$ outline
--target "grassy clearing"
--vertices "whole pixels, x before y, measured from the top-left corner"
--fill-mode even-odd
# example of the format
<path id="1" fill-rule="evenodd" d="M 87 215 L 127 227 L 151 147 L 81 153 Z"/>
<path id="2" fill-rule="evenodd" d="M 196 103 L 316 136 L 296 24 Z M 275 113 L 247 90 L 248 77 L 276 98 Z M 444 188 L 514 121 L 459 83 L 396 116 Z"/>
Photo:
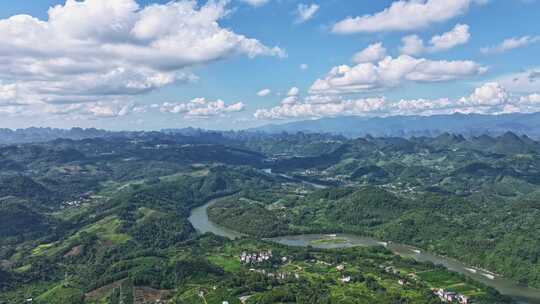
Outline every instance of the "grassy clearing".
<path id="1" fill-rule="evenodd" d="M 117 230 L 120 226 L 121 222 L 119 218 L 115 216 L 109 216 L 97 222 L 82 229 L 63 242 L 59 243 L 41 244 L 32 250 L 32 255 L 37 256 L 54 256 L 63 251 L 69 250 L 80 238 L 81 233 L 84 232 L 91 234 L 95 234 L 101 241 L 115 245 L 124 243 L 130 240 L 131 236 L 122 233 L 118 233 Z"/>
<path id="2" fill-rule="evenodd" d="M 42 255 L 47 251 L 55 246 L 55 243 L 50 243 L 46 244 L 43 244 L 39 245 L 35 248 L 32 251 L 32 255 Z"/>
<path id="3" fill-rule="evenodd" d="M 239 271 L 243 268 L 242 267 L 239 261 L 229 256 L 218 255 L 208 257 L 208 258 L 212 263 L 221 267 L 226 271 L 229 272 L 235 272 Z"/>
<path id="4" fill-rule="evenodd" d="M 13 272 L 21 274 L 26 272 L 31 269 L 31 265 L 29 264 L 22 266 L 13 270 L 15 271 Z"/>
<path id="5" fill-rule="evenodd" d="M 54 218 L 64 221 L 70 221 L 88 212 L 97 202 L 91 202 L 87 203 L 82 203 L 79 207 L 73 208 L 66 208 L 62 210 L 55 212 L 51 214 Z"/>
<path id="6" fill-rule="evenodd" d="M 84 293 L 79 289 L 68 287 L 61 285 L 59 285 L 46 292 L 41 295 L 36 299 L 37 303 L 58 304 L 75 304 L 82 303 L 84 297 Z"/>
<path id="7" fill-rule="evenodd" d="M 105 241 L 111 241 L 115 244 L 119 244 L 124 243 L 131 239 L 130 235 L 119 233 L 117 233 L 117 229 L 120 227 L 121 223 L 120 219 L 115 216 L 111 216 L 105 218 L 90 226 L 81 230 L 81 232 L 86 232 L 91 234 L 95 234 L 100 240 Z M 80 232 L 76 235 L 78 236 Z"/>
<path id="8" fill-rule="evenodd" d="M 425 281 L 433 288 L 443 288 L 443 289 L 463 294 L 469 296 L 476 296 L 484 294 L 482 291 L 471 285 L 463 282 L 461 278 L 455 274 L 446 271 L 434 270 L 435 271 L 430 271 L 419 273 L 419 276 Z"/>

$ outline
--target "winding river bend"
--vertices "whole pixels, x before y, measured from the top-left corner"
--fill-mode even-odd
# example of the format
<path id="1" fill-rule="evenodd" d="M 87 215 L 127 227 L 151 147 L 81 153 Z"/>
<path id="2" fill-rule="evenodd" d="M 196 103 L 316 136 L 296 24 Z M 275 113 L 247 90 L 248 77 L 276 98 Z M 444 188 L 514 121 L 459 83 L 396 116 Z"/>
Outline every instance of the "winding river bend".
<path id="1" fill-rule="evenodd" d="M 472 278 L 496 289 L 501 293 L 512 297 L 520 303 L 527 304 L 540 304 L 540 290 L 519 286 L 515 282 L 499 277 L 493 275 L 492 273 L 465 265 L 456 260 L 421 251 L 413 247 L 394 243 L 387 243 L 371 238 L 345 234 L 326 235 L 314 234 L 305 235 L 285 236 L 268 239 L 269 240 L 278 243 L 291 246 L 310 246 L 327 249 L 336 248 L 343 248 L 359 246 L 374 246 L 383 245 L 397 254 L 404 257 L 409 257 L 421 262 L 431 262 L 442 265 L 453 271 L 466 275 Z M 191 223 L 199 233 L 205 233 L 209 232 L 217 235 L 231 239 L 241 238 L 245 235 L 236 231 L 219 226 L 209 220 L 207 209 L 224 198 L 219 198 L 211 201 L 204 205 L 193 210 L 189 218 Z M 320 240 L 326 240 L 321 243 Z M 339 240 L 334 243 L 333 240 Z"/>

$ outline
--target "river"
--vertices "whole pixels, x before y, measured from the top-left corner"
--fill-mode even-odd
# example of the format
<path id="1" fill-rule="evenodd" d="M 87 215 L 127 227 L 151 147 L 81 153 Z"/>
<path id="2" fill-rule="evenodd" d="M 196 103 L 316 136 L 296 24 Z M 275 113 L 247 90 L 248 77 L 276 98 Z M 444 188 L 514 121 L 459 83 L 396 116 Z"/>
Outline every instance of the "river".
<path id="1" fill-rule="evenodd" d="M 518 303 L 529 304 L 540 304 L 540 290 L 519 286 L 515 282 L 496 276 L 489 272 L 465 265 L 457 260 L 421 251 L 413 247 L 394 243 L 387 243 L 371 238 L 345 234 L 326 235 L 314 234 L 307 235 L 285 236 L 269 239 L 268 240 L 278 243 L 291 246 L 312 246 L 318 248 L 330 249 L 360 246 L 374 246 L 383 245 L 397 254 L 404 257 L 409 257 L 421 262 L 429 261 L 433 263 L 442 265 L 453 271 L 463 274 L 483 283 L 496 289 L 502 294 L 510 296 L 517 300 Z M 207 209 L 221 200 L 222 198 L 213 200 L 202 206 L 192 210 L 189 220 L 196 230 L 200 233 L 205 233 L 209 232 L 217 235 L 231 239 L 241 238 L 245 235 L 236 231 L 218 226 L 210 221 L 208 217 Z M 339 240 L 339 242 L 332 242 L 333 238 Z M 328 242 L 315 242 L 321 240 L 328 240 Z"/>

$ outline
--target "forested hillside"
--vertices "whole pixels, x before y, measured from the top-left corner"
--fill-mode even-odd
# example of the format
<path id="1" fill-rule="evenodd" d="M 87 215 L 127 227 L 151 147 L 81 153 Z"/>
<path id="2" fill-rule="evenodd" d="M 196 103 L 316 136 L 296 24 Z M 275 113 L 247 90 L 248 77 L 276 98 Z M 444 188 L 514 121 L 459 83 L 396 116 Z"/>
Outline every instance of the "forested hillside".
<path id="1" fill-rule="evenodd" d="M 477 303 L 512 303 L 511 299 L 482 284 L 434 265 L 400 258 L 382 247 L 333 250 L 288 247 L 268 242 L 265 238 L 292 234 L 345 232 L 413 245 L 424 250 L 454 257 L 470 265 L 485 268 L 525 285 L 539 286 L 540 210 L 540 144 L 529 138 L 508 133 L 498 137 L 466 137 L 448 134 L 433 138 L 367 138 L 349 139 L 327 135 L 285 135 L 238 136 L 229 144 L 224 144 L 222 136 L 197 137 L 173 133 L 154 133 L 134 137 L 99 138 L 1 146 L 0 153 L 0 238 L 0 303 L 19 303 L 31 298 L 38 303 L 140 303 L 162 299 L 176 303 L 240 303 L 241 298 L 249 303 L 441 303 L 431 288 L 445 288 L 467 296 Z M 189 219 L 192 210 L 218 198 L 208 212 L 211 221 L 247 235 L 244 239 L 233 241 L 198 233 Z M 265 263 L 245 264 L 239 259 L 243 252 L 266 252 L 270 250 L 274 253 Z M 335 270 L 343 263 L 346 270 Z"/>

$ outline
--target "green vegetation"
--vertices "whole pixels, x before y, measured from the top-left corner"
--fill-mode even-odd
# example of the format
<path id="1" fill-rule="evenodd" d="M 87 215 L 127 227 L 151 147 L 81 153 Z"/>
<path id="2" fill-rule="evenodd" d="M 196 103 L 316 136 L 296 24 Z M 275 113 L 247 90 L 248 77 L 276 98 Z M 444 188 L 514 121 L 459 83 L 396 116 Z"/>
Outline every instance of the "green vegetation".
<path id="1" fill-rule="evenodd" d="M 29 207 L 27 202 L 8 198 L 9 199 L 0 200 L 0 245 L 7 243 L 20 241 L 44 235 L 50 231 L 52 221 L 42 214 L 30 207 Z"/>
<path id="2" fill-rule="evenodd" d="M 343 232 L 413 245 L 428 251 L 457 258 L 467 264 L 488 269 L 526 285 L 540 287 L 540 144 L 530 139 L 509 134 L 496 138 L 483 136 L 469 139 L 448 134 L 435 138 L 377 138 L 349 139 L 326 135 L 207 135 L 192 137 L 170 133 L 150 133 L 124 137 L 75 140 L 57 140 L 53 142 L 0 147 L 0 217 L 0 303 L 19 303 L 31 297 L 38 303 L 134 303 L 141 299 L 152 302 L 163 298 L 178 303 L 254 303 L 441 303 L 430 288 L 442 288 L 471 297 L 477 303 L 509 303 L 513 302 L 490 288 L 440 267 L 397 257 L 382 247 L 332 250 L 286 247 L 261 240 L 268 237 L 294 234 Z M 198 235 L 188 218 L 191 210 L 217 198 L 222 198 L 208 210 L 210 219 L 218 224 L 245 234 L 248 238 L 232 241 L 209 235 Z M 272 250 L 273 257 L 260 263 L 242 264 L 240 254 Z M 311 245 L 339 245 L 348 241 L 338 237 L 311 241 Z M 315 187 L 312 183 L 328 185 L 323 189 Z"/>
<path id="3" fill-rule="evenodd" d="M 239 199 L 237 196 L 229 199 L 220 201 L 221 202 L 209 209 L 209 216 L 211 220 L 231 229 L 234 229 L 242 233 L 254 235 L 260 237 L 269 237 L 287 234 L 287 225 L 273 212 L 266 209 L 264 204 L 246 199 Z"/>
<path id="4" fill-rule="evenodd" d="M 527 285 L 540 287 L 540 265 L 539 212 L 540 145 L 528 138 L 507 134 L 499 138 L 482 137 L 467 139 L 459 136 L 445 135 L 435 138 L 423 138 L 410 140 L 389 138 L 371 138 L 352 140 L 330 154 L 319 156 L 324 162 L 306 158 L 293 164 L 290 158 L 282 163 L 297 170 L 288 174 L 312 180 L 337 181 L 345 185 L 317 191 L 286 202 L 285 209 L 277 209 L 255 195 L 249 198 L 261 204 L 227 203 L 216 204 L 210 211 L 211 219 L 223 225 L 255 236 L 307 233 L 327 233 L 346 232 L 409 244 L 437 253 L 454 257 L 468 264 L 486 268 Z M 341 155 L 336 159 L 337 151 Z"/>
<path id="5" fill-rule="evenodd" d="M 75 304 L 83 302 L 84 298 L 84 294 L 80 289 L 72 288 L 60 285 L 53 288 L 39 296 L 36 300 L 37 303 L 58 304 Z"/>

